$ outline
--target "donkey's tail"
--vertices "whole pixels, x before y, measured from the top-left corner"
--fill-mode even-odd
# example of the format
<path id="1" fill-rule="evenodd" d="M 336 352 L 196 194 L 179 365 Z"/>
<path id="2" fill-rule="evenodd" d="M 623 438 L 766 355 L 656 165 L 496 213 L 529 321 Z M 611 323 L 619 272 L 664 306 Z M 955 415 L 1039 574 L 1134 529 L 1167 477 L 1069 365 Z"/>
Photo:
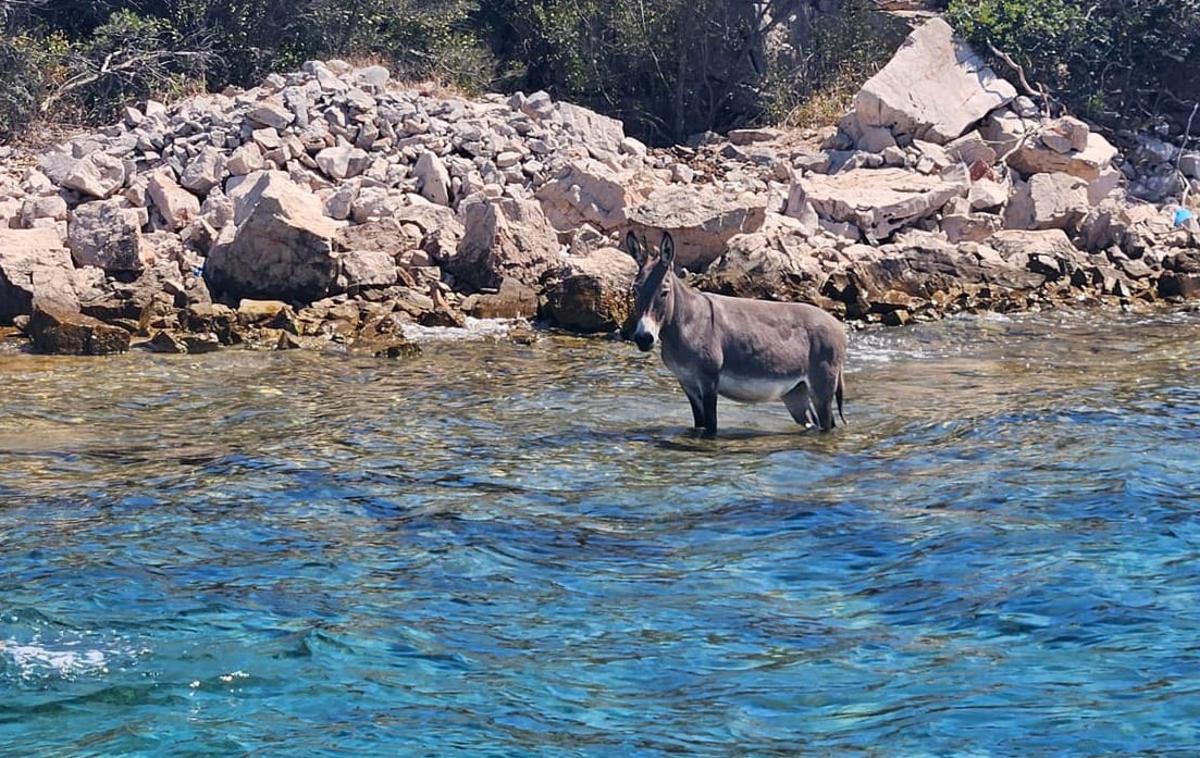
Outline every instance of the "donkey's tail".
<path id="1" fill-rule="evenodd" d="M 843 372 L 839 370 L 836 389 L 836 397 L 838 410 L 838 414 L 844 424 L 846 423 L 843 412 L 843 403 L 844 385 Z"/>

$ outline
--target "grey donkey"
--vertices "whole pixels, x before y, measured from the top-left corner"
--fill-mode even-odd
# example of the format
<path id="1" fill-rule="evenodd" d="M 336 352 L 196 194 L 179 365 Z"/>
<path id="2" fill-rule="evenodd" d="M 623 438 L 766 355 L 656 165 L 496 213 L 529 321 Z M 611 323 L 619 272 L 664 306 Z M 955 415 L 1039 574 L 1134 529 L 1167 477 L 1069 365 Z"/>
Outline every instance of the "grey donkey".
<path id="1" fill-rule="evenodd" d="M 660 342 L 663 361 L 678 379 L 692 406 L 694 426 L 708 436 L 717 434 L 717 395 L 741 402 L 762 402 L 782 400 L 796 422 L 807 426 L 812 420 L 825 432 L 835 426 L 833 403 L 843 420 L 843 369 L 848 351 L 844 327 L 832 315 L 810 304 L 766 301 L 702 293 L 687 286 L 674 272 L 674 242 L 669 234 L 664 234 L 657 254 L 653 254 L 630 232 L 625 239 L 628 251 L 641 266 L 634 284 L 635 306 L 621 333 L 646 353 Z"/>

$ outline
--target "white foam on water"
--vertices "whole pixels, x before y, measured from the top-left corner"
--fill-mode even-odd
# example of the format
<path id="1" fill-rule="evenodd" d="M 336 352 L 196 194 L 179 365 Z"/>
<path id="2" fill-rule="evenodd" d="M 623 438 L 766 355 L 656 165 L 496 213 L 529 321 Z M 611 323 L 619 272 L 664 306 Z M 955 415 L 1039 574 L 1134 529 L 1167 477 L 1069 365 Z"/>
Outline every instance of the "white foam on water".
<path id="1" fill-rule="evenodd" d="M 103 651 L 96 649 L 72 649 L 67 646 L 57 649 L 49 648 L 35 642 L 23 643 L 11 640 L 0 640 L 0 659 L 8 658 L 17 671 L 17 675 L 23 679 L 33 679 L 48 676 L 55 676 L 69 678 L 83 674 L 108 673 L 108 659 Z"/>
<path id="2" fill-rule="evenodd" d="M 415 324 L 403 324 L 403 333 L 406 338 L 418 342 L 441 341 L 477 341 L 502 338 L 506 337 L 510 329 L 516 322 L 508 319 L 478 319 L 467 316 L 465 328 L 447 327 L 428 327 Z"/>

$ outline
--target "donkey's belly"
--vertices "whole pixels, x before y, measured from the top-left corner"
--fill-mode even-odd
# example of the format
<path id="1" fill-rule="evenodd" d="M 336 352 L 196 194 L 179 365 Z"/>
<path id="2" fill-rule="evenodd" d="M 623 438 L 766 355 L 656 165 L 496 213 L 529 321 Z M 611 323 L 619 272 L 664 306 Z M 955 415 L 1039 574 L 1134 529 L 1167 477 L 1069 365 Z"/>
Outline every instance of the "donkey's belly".
<path id="1" fill-rule="evenodd" d="M 729 372 L 722 372 L 719 376 L 717 390 L 721 396 L 740 402 L 765 402 L 778 400 L 806 380 L 806 376 L 778 377 L 756 377 L 742 376 Z"/>

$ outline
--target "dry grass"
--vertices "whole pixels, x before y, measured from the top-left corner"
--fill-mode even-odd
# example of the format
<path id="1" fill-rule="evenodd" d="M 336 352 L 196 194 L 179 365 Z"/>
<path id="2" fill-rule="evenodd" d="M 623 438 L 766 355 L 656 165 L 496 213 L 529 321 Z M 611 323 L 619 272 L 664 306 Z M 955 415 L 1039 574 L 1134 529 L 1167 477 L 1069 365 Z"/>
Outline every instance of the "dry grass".
<path id="1" fill-rule="evenodd" d="M 859 87 L 848 77 L 839 77 L 833 85 L 812 94 L 803 102 L 791 110 L 783 120 L 782 126 L 794 129 L 815 129 L 836 125 L 849 110 Z"/>

